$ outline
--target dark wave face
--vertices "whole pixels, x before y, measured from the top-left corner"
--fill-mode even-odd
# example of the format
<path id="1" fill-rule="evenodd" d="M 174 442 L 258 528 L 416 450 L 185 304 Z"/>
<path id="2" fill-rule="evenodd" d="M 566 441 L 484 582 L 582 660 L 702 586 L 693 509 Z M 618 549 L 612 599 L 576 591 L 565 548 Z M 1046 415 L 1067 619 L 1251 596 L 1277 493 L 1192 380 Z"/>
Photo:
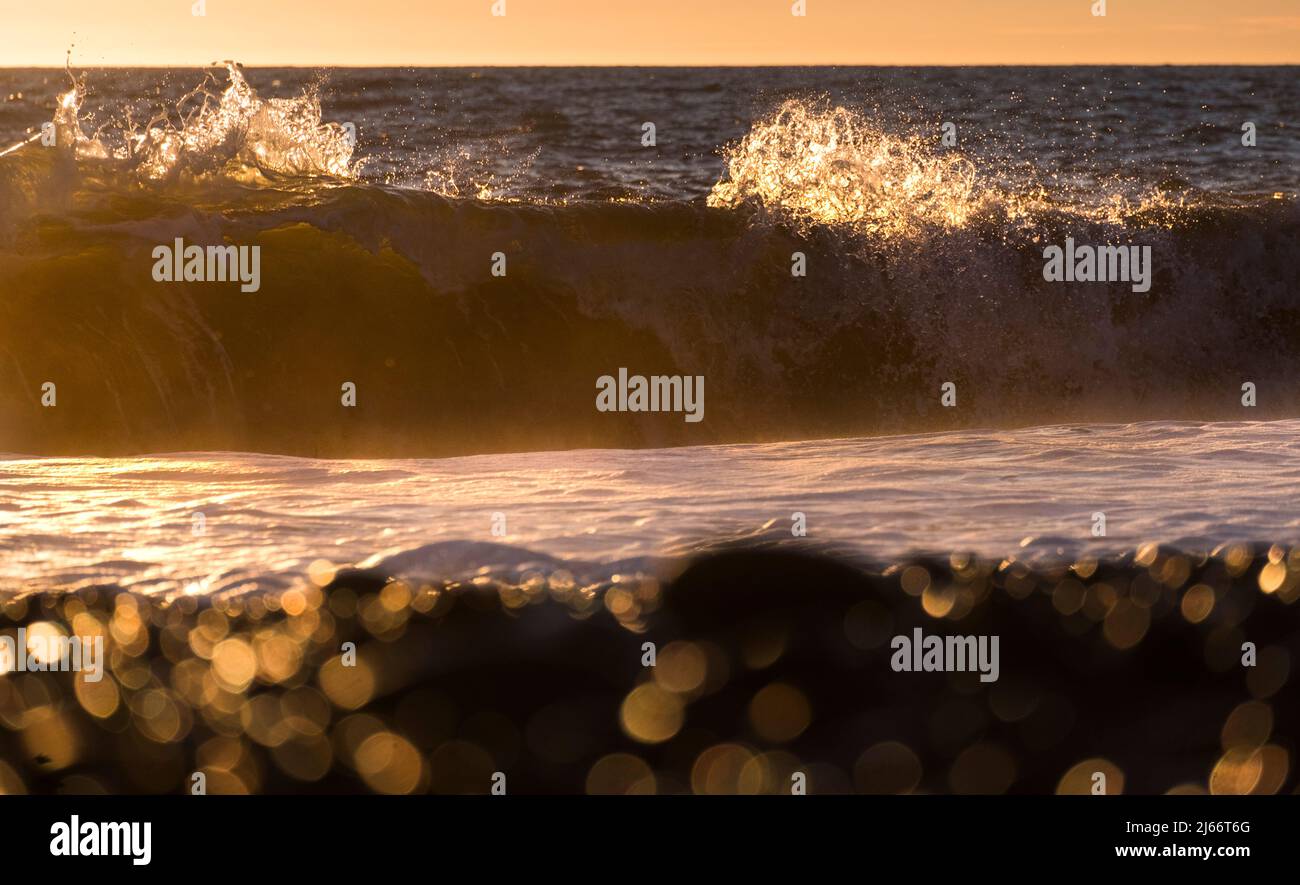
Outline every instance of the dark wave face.
<path id="1" fill-rule="evenodd" d="M 1287 69 L 976 71 L 760 71 L 334 72 L 325 86 L 300 92 L 305 73 L 265 72 L 243 77 L 232 67 L 229 82 L 136 72 L 90 74 L 71 90 L 51 72 L 0 73 L 0 92 L 23 92 L 0 115 L 2 142 L 28 140 L 0 158 L 0 449 L 44 454 L 236 449 L 332 456 L 433 455 L 565 447 L 668 445 L 1074 421 L 1156 418 L 1241 419 L 1243 383 L 1256 385 L 1259 419 L 1300 411 L 1297 142 L 1282 110 L 1297 88 Z M 705 420 L 693 424 L 675 414 L 599 412 L 597 379 L 619 371 L 705 377 Z M 155 251 L 175 243 L 260 247 L 260 283 L 155 281 Z M 1044 249 L 1068 243 L 1150 247 L 1150 282 L 1048 282 Z M 138 127 L 94 104 L 144 104 L 148 77 L 163 77 L 174 105 Z M 987 112 L 956 120 L 957 146 L 941 142 L 946 107 L 987 106 Z M 643 148 L 641 121 L 657 119 L 658 145 Z M 1258 146 L 1241 145 L 1240 119 L 1256 122 Z M 56 145 L 41 145 L 39 124 L 53 118 Z M 57 382 L 57 408 L 41 404 L 44 382 Z M 343 383 L 356 384 L 356 408 L 340 405 Z M 956 407 L 940 401 L 946 383 L 955 384 Z M 807 275 L 791 274 L 799 252 Z"/>

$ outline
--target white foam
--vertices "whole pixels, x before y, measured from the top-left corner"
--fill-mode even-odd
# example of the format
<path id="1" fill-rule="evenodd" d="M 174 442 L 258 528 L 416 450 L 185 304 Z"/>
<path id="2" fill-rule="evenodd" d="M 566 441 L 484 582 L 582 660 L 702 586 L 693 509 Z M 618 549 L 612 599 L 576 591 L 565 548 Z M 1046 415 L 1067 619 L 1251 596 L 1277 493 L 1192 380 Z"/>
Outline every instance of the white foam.
<path id="1" fill-rule="evenodd" d="M 566 567 L 588 577 L 648 566 L 647 557 L 684 555 L 721 541 L 749 538 L 790 541 L 791 513 L 806 513 L 809 540 L 887 560 L 914 551 L 1026 558 L 1117 553 L 1149 540 L 1207 549 L 1229 541 L 1292 542 L 1300 538 L 1300 420 L 1250 423 L 1149 422 L 1125 425 L 1083 425 L 874 438 L 649 450 L 595 450 L 423 460 L 332 461 L 249 454 L 207 453 L 112 459 L 12 457 L 0 461 L 0 589 L 49 589 L 112 581 L 146 591 L 277 589 L 304 579 L 310 562 L 379 565 L 413 578 Z M 1096 512 L 1106 513 L 1107 537 L 1091 536 Z M 492 536 L 492 514 L 505 514 L 507 535 Z M 194 512 L 204 513 L 204 534 L 193 534 Z"/>

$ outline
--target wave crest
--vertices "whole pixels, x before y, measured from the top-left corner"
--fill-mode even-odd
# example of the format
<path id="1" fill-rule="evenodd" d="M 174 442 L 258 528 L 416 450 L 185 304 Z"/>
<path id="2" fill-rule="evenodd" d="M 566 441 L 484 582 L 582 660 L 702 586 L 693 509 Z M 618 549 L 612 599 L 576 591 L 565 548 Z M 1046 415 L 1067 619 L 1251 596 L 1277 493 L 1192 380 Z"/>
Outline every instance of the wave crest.
<path id="1" fill-rule="evenodd" d="M 709 207 L 734 208 L 748 204 L 775 213 L 803 227 L 818 224 L 847 224 L 865 233 L 903 236 L 923 227 L 949 228 L 963 226 L 986 198 L 977 182 L 975 166 L 962 156 L 936 153 L 918 137 L 902 137 L 883 132 L 861 113 L 844 107 L 790 99 L 771 115 L 755 123 L 748 134 L 725 152 L 728 176 L 716 184 L 708 198 Z"/>
<path id="2" fill-rule="evenodd" d="M 1065 223 L 1170 229 L 1194 221 L 1201 209 L 1251 207 L 1284 199 L 1280 192 L 1265 200 L 1194 191 L 1169 192 L 1116 173 L 1084 189 L 1036 171 L 1018 173 L 976 162 L 953 149 L 938 148 L 930 136 L 888 132 L 861 111 L 831 104 L 824 99 L 787 99 L 776 111 L 754 123 L 748 135 L 723 150 L 727 170 L 706 199 L 710 208 L 749 209 L 808 234 L 818 226 L 846 231 L 869 247 L 940 237 L 958 230 L 984 226 L 993 231 L 1021 231 L 1036 239 Z"/>
<path id="3" fill-rule="evenodd" d="M 314 88 L 295 98 L 262 98 L 244 77 L 237 63 L 225 62 L 228 82 L 221 91 L 212 75 L 176 103 L 175 111 L 157 114 L 141 127 L 127 113 L 88 136 L 83 130 L 80 113 L 87 93 L 83 82 L 74 78 L 73 87 L 60 97 L 54 119 L 58 144 L 67 146 L 78 160 L 104 162 L 133 174 L 141 180 L 155 182 L 171 180 L 183 174 L 225 173 L 235 176 L 251 170 L 267 175 L 310 175 L 353 178 L 355 170 L 352 160 L 355 135 L 341 124 L 322 122 L 319 95 Z"/>

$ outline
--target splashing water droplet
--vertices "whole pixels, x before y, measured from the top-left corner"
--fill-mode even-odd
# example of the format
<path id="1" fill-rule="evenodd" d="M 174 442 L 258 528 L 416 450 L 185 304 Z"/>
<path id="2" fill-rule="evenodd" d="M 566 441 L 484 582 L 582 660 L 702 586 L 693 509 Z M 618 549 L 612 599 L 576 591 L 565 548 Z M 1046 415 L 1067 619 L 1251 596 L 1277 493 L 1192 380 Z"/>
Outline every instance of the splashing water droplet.
<path id="1" fill-rule="evenodd" d="M 158 114 L 140 128 L 127 115 L 88 137 L 81 128 L 80 113 L 85 98 L 85 83 L 74 78 L 74 86 L 60 97 L 54 120 L 60 145 L 67 145 L 78 160 L 105 162 L 144 181 L 166 181 L 182 175 L 226 175 L 237 178 L 251 171 L 267 175 L 354 178 L 357 166 L 352 162 L 353 138 L 339 123 L 322 123 L 318 91 L 314 89 L 290 99 L 260 97 L 234 62 L 225 62 L 228 82 L 219 94 L 211 75 L 178 102 L 173 113 Z"/>
<path id="2" fill-rule="evenodd" d="M 891 237 L 906 236 L 920 227 L 961 227 L 978 207 L 981 199 L 973 164 L 960 156 L 937 154 L 918 139 L 887 135 L 857 111 L 820 102 L 788 100 L 771 116 L 754 124 L 750 133 L 727 151 L 728 177 L 714 186 L 707 204 L 723 209 L 751 204 L 802 227 L 812 224 L 848 225 L 862 232 Z"/>

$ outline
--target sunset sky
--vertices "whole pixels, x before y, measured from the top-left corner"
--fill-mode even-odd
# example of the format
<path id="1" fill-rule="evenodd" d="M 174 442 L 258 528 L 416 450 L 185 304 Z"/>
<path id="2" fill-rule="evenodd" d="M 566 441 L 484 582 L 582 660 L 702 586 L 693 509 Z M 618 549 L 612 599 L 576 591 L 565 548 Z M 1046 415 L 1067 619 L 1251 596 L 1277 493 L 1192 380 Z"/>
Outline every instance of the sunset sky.
<path id="1" fill-rule="evenodd" d="M 200 65 L 229 57 L 249 65 L 493 65 L 992 64 L 1157 63 L 1271 64 L 1300 62 L 1300 0 L 1108 0 L 1105 18 L 1092 16 L 1093 0 L 807 0 L 806 18 L 791 15 L 792 0 L 506 0 L 506 17 L 492 16 L 492 0 L 208 0 L 205 17 L 192 15 L 193 0 L 1 0 L 0 66 L 61 66 L 71 46 L 74 66 L 123 65 Z"/>

